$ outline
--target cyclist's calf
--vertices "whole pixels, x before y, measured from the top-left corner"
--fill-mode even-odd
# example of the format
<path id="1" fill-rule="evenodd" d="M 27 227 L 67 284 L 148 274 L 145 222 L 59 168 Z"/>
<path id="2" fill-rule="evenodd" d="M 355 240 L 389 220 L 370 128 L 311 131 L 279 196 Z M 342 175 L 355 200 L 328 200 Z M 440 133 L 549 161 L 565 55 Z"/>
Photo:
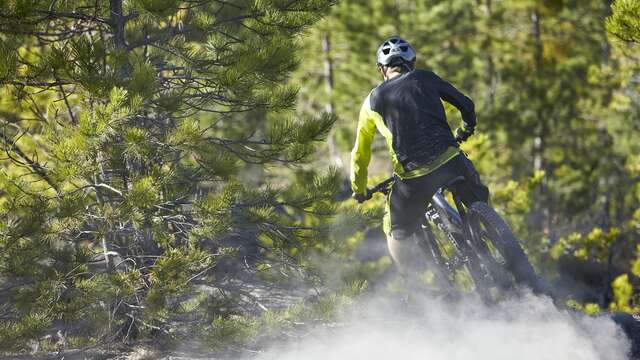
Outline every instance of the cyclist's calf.
<path id="1" fill-rule="evenodd" d="M 417 275 L 426 269 L 425 259 L 413 236 L 413 232 L 409 233 L 402 229 L 392 230 L 392 233 L 387 235 L 387 243 L 389 252 L 397 268 L 403 275 L 410 276 Z"/>

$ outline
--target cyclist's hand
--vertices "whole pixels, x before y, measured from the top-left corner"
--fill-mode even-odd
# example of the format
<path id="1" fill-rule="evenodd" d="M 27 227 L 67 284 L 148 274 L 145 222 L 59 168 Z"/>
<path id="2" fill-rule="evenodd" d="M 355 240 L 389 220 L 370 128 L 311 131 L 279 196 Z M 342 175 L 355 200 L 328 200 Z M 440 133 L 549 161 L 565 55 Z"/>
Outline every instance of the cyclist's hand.
<path id="1" fill-rule="evenodd" d="M 352 194 L 352 198 L 356 200 L 357 202 L 361 204 L 365 201 L 371 198 L 371 195 L 370 197 L 367 190 L 367 193 L 361 194 L 363 193 L 354 193 Z"/>
<path id="2" fill-rule="evenodd" d="M 474 128 L 457 128 L 455 132 L 455 138 L 457 142 L 461 143 L 467 140 L 470 136 L 474 134 Z"/>

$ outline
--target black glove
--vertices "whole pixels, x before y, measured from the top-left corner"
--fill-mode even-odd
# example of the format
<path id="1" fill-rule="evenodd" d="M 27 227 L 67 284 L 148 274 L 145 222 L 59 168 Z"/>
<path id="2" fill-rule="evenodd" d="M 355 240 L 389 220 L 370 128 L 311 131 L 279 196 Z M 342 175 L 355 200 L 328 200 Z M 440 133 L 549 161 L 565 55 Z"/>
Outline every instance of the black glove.
<path id="1" fill-rule="evenodd" d="M 365 201 L 371 198 L 372 197 L 368 195 L 368 190 L 367 192 L 363 194 L 359 193 L 354 193 L 352 194 L 352 198 L 356 200 L 357 202 L 361 204 Z"/>
<path id="2" fill-rule="evenodd" d="M 474 134 L 474 128 L 457 128 L 455 132 L 455 138 L 457 142 L 461 143 L 467 140 L 470 136 Z"/>

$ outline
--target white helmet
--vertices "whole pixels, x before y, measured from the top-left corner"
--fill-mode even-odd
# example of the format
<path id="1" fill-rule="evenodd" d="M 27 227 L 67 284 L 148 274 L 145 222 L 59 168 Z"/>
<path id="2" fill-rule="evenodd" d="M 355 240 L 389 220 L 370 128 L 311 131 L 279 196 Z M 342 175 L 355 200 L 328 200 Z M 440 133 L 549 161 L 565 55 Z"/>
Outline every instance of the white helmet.
<path id="1" fill-rule="evenodd" d="M 379 47 L 377 51 L 377 65 L 382 66 L 399 65 L 412 62 L 416 59 L 416 55 L 412 47 L 409 43 L 398 36 L 392 36 L 384 41 Z"/>

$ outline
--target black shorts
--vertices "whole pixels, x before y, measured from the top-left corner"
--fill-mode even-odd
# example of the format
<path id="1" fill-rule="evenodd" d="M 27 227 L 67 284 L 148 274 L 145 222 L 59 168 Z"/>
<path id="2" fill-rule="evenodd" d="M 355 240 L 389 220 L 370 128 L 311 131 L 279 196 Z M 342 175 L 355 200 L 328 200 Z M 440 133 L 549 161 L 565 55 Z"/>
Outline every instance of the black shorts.
<path id="1" fill-rule="evenodd" d="M 488 188 L 480 181 L 480 177 L 472 163 L 464 154 L 460 153 L 430 173 L 416 178 L 402 180 L 397 177 L 393 185 L 388 201 L 389 230 L 395 239 L 399 240 L 410 237 L 420 226 L 427 205 L 437 190 L 445 185 L 458 176 L 463 176 L 466 180 L 461 189 L 461 198 L 464 204 L 468 206 L 473 202 L 478 201 L 488 202 L 489 194 Z"/>

